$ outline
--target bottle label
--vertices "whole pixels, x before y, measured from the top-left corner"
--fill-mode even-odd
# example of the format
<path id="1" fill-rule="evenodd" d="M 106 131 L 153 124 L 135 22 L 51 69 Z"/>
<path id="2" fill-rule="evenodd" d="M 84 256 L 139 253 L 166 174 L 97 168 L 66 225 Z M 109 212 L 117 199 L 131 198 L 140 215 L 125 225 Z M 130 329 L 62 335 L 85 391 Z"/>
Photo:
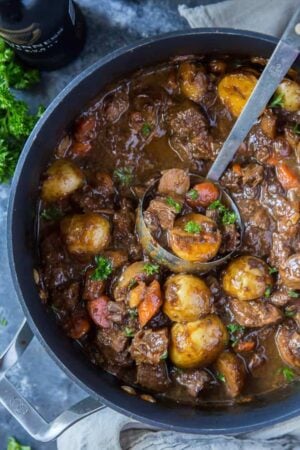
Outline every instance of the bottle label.
<path id="1" fill-rule="evenodd" d="M 4 39 L 8 41 L 9 45 L 17 50 L 27 53 L 42 53 L 55 46 L 59 40 L 60 35 L 63 33 L 64 29 L 65 28 L 61 27 L 50 37 L 46 40 L 35 44 L 34 42 L 36 42 L 41 34 L 39 24 L 33 24 L 28 28 L 32 27 L 31 29 L 35 31 L 35 40 L 27 34 L 22 36 L 22 41 L 20 38 L 20 32 L 25 30 L 12 31 L 0 29 L 0 34 Z M 25 40 L 28 35 L 29 39 Z M 6 32 L 9 31 L 9 34 Z"/>

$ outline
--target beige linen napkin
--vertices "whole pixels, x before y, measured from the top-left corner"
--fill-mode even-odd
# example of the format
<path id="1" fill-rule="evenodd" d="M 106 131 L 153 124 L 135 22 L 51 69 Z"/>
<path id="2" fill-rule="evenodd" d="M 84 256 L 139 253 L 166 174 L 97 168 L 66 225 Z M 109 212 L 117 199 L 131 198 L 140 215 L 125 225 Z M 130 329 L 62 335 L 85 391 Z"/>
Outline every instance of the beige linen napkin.
<path id="1" fill-rule="evenodd" d="M 249 30 L 263 33 L 275 36 L 280 36 L 284 30 L 289 20 L 295 11 L 300 5 L 300 0 L 228 0 L 223 2 L 190 8 L 183 4 L 178 7 L 179 14 L 186 19 L 192 28 L 205 27 L 222 27 Z"/>

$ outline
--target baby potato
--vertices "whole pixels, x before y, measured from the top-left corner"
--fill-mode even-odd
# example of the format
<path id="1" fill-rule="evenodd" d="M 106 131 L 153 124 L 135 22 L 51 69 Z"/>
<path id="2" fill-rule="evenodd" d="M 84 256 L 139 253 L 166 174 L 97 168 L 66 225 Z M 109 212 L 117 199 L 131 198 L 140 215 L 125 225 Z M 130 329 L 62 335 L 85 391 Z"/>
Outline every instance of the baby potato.
<path id="1" fill-rule="evenodd" d="M 273 280 L 269 272 L 268 265 L 261 259 L 251 256 L 244 255 L 246 256 L 241 256 L 231 261 L 225 270 L 222 281 L 223 288 L 226 293 L 231 296 L 238 299 L 238 300 L 247 301 L 253 300 L 263 296 L 267 288 L 273 285 Z"/>
<path id="2" fill-rule="evenodd" d="M 190 213 L 179 218 L 175 221 L 173 229 L 169 230 L 168 235 L 168 243 L 174 254 L 183 259 L 189 261 L 194 261 L 205 262 L 210 260 L 217 254 L 221 244 L 221 234 L 216 224 L 212 219 L 200 214 Z"/>
<path id="3" fill-rule="evenodd" d="M 251 73 L 233 73 L 225 75 L 221 80 L 218 85 L 218 94 L 221 100 L 229 110 L 234 117 L 238 117 L 243 109 L 255 86 L 257 81 L 257 79 L 255 75 Z"/>
<path id="4" fill-rule="evenodd" d="M 84 181 L 84 177 L 82 171 L 73 162 L 66 160 L 61 159 L 56 161 L 50 166 L 46 172 L 46 178 L 42 185 L 41 192 L 41 196 L 44 201 L 49 202 L 53 202 L 61 199 L 67 196 L 76 190 L 81 187 Z"/>
<path id="5" fill-rule="evenodd" d="M 204 71 L 203 67 L 198 67 L 194 64 L 189 62 L 185 62 L 180 65 L 178 72 L 181 91 L 186 97 L 195 102 L 199 102 L 206 92 L 208 87 L 207 77 Z"/>
<path id="6" fill-rule="evenodd" d="M 282 108 L 288 111 L 292 112 L 296 112 L 300 110 L 300 84 L 295 81 L 288 79 L 284 79 L 280 84 L 277 89 L 275 93 L 276 96 L 280 96 L 282 99 Z"/>
<path id="7" fill-rule="evenodd" d="M 210 315 L 199 320 L 186 323 L 177 323 L 172 326 L 169 353 L 170 358 L 174 365 L 183 369 L 196 368 L 209 365 L 213 362 L 224 349 L 228 341 L 228 336 L 226 328 L 217 315 Z"/>
<path id="8" fill-rule="evenodd" d="M 167 280 L 164 287 L 165 291 L 165 299 L 163 307 L 164 312 L 172 321 L 179 322 L 188 322 L 195 321 L 211 312 L 212 302 L 212 295 L 204 280 L 193 275 L 183 274 L 171 275 Z"/>
<path id="9" fill-rule="evenodd" d="M 75 214 L 71 216 L 68 216 L 61 221 L 61 232 L 69 253 L 80 255 L 84 254 L 89 255 L 95 255 L 99 253 L 107 247 L 110 241 L 110 225 L 108 220 L 99 214 L 91 213 L 87 213 L 83 214 Z"/>
<path id="10" fill-rule="evenodd" d="M 291 289 L 300 289 L 300 253 L 295 253 L 295 254 L 289 257 L 283 266 L 284 267 L 280 267 L 279 272 L 283 282 L 285 286 L 286 286 Z"/>

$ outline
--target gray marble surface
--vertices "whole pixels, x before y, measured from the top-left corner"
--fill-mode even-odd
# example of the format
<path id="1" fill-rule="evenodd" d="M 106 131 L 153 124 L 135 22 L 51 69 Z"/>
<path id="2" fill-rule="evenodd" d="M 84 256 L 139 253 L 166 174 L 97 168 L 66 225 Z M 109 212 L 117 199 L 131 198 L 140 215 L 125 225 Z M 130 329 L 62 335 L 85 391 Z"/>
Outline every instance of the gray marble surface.
<path id="1" fill-rule="evenodd" d="M 112 50 L 148 36 L 179 29 L 188 28 L 187 23 L 178 15 L 177 7 L 181 0 L 78 0 L 86 18 L 88 29 L 87 41 L 84 50 L 77 60 L 63 69 L 53 72 L 43 73 L 41 85 L 25 96 L 33 109 L 39 104 L 48 105 L 61 89 L 72 79 L 85 68 Z M 40 345 L 35 340 L 23 357 L 20 364 L 11 371 L 11 378 L 27 399 L 37 405 L 39 410 L 46 418 L 50 419 L 70 405 L 84 396 L 84 392 L 72 383 L 68 379 L 47 355 Z M 23 317 L 22 312 L 12 286 L 8 265 L 6 246 L 6 218 L 8 198 L 10 189 L 10 185 L 0 185 L 0 275 L 0 317 L 5 317 L 8 323 L 6 327 L 0 325 L 0 354 L 4 350 L 16 331 Z M 5 450 L 7 437 L 12 435 L 24 443 L 31 445 L 34 450 L 53 450 L 57 447 L 55 443 L 44 444 L 35 442 L 27 434 L 9 414 L 0 405 L 0 449 Z M 202 3 L 214 3 L 210 1 L 184 0 L 186 5 L 193 6 Z"/>

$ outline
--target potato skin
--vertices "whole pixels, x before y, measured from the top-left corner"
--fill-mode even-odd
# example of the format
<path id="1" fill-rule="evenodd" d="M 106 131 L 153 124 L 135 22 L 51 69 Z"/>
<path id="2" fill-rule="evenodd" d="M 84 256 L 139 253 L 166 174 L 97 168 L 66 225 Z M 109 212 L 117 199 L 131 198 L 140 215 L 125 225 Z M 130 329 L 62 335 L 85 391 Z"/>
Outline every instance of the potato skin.
<path id="1" fill-rule="evenodd" d="M 225 389 L 229 396 L 234 398 L 238 396 L 241 392 L 244 386 L 245 380 L 245 368 L 240 358 L 233 353 L 227 351 L 221 353 L 216 362 L 215 365 L 217 372 L 223 375 L 225 379 Z"/>
<path id="2" fill-rule="evenodd" d="M 201 279 L 193 275 L 183 274 L 171 275 L 167 280 L 164 287 L 165 291 L 165 299 L 163 307 L 164 313 L 172 320 L 176 322 L 188 322 L 195 321 L 211 312 L 212 306 L 212 295 L 205 282 Z"/>
<path id="3" fill-rule="evenodd" d="M 71 216 L 68 216 L 61 221 L 61 233 L 66 244 L 68 251 L 73 254 L 80 255 L 96 255 L 107 247 L 110 241 L 110 225 L 108 220 L 99 214 L 91 213 L 86 213 L 84 214 L 75 214 Z"/>
<path id="4" fill-rule="evenodd" d="M 282 96 L 282 107 L 286 110 L 291 112 L 295 112 L 299 111 L 300 107 L 300 85 L 295 81 L 288 79 L 284 79 L 280 84 L 276 90 L 276 94 Z"/>
<path id="5" fill-rule="evenodd" d="M 230 262 L 225 271 L 222 281 L 223 288 L 226 293 L 234 298 L 244 301 L 248 301 L 256 299 L 263 296 L 267 287 L 273 285 L 273 280 L 269 272 L 268 265 L 261 259 L 249 255 L 245 255 L 237 258 Z"/>
<path id="6" fill-rule="evenodd" d="M 169 354 L 171 360 L 175 366 L 184 369 L 202 367 L 212 363 L 224 349 L 228 341 L 228 334 L 226 328 L 217 315 L 209 315 L 197 321 L 185 323 L 177 323 L 172 326 L 171 330 L 171 334 Z"/>
<path id="7" fill-rule="evenodd" d="M 221 234 L 217 227 L 216 223 L 212 219 L 200 214 L 191 213 L 178 218 L 175 222 L 173 229 L 168 232 L 168 243 L 174 254 L 183 259 L 189 261 L 205 262 L 210 260 L 217 254 L 221 244 Z M 198 233 L 189 233 L 184 230 L 185 225 L 190 221 L 195 222 L 203 229 Z"/>
<path id="8" fill-rule="evenodd" d="M 218 94 L 220 98 L 225 105 L 229 110 L 234 117 L 238 117 L 246 103 L 252 92 L 256 84 L 257 80 L 253 73 L 244 73 L 233 73 L 225 75 L 221 80 L 218 85 Z"/>
<path id="9" fill-rule="evenodd" d="M 84 181 L 84 177 L 82 171 L 73 162 L 66 160 L 61 159 L 52 163 L 46 172 L 46 179 L 42 182 L 41 194 L 42 200 L 49 202 L 53 202 L 61 199 L 67 196 L 76 190 L 81 187 Z"/>

